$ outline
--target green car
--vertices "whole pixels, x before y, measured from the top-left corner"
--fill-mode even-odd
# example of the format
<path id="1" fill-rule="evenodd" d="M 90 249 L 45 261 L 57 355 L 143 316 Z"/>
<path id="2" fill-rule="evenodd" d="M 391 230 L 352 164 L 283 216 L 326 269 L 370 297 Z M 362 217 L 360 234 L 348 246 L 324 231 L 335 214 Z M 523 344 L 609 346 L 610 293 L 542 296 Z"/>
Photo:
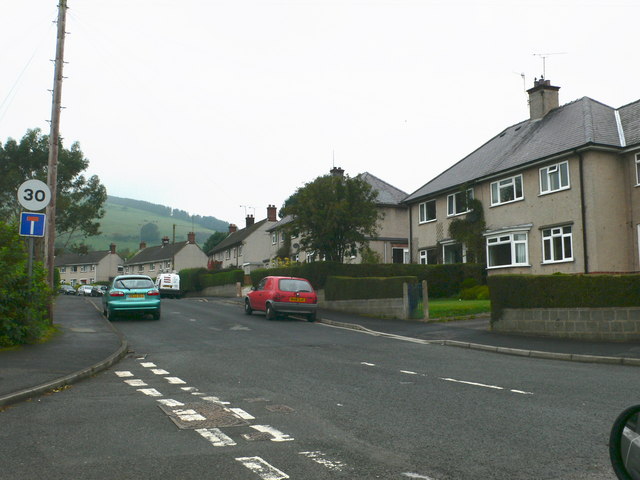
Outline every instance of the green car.
<path id="1" fill-rule="evenodd" d="M 141 275 L 121 275 L 115 277 L 109 288 L 102 297 L 103 309 L 104 315 L 110 320 L 114 320 L 118 314 L 129 313 L 134 313 L 151 314 L 155 320 L 160 319 L 161 309 L 161 305 L 160 294 L 154 283 L 149 276 Z"/>

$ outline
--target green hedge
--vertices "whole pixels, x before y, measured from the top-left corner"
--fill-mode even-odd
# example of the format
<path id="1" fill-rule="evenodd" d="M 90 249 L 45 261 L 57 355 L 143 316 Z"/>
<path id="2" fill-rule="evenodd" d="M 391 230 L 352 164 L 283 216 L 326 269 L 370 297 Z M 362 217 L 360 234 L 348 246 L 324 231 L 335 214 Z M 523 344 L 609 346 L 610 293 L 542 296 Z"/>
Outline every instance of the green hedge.
<path id="1" fill-rule="evenodd" d="M 407 276 L 416 277 L 418 281 L 427 280 L 430 298 L 454 297 L 462 290 L 461 285 L 467 279 L 472 278 L 479 284 L 486 283 L 485 269 L 482 265 L 470 264 L 427 265 L 413 264 L 343 264 L 332 262 L 315 262 L 311 263 L 295 264 L 289 267 L 262 269 L 251 272 L 251 278 L 253 285 L 257 285 L 263 277 L 270 275 L 276 275 L 300 277 L 308 279 L 316 289 L 324 289 L 328 276 L 363 277 L 396 277 Z"/>
<path id="2" fill-rule="evenodd" d="M 418 278 L 414 276 L 394 277 L 351 277 L 331 276 L 327 278 L 325 286 L 325 300 L 375 299 L 386 298 L 403 298 L 403 283 L 416 283 Z"/>
<path id="3" fill-rule="evenodd" d="M 196 268 L 192 269 L 184 269 L 179 272 L 182 292 L 197 292 L 202 290 L 207 287 L 219 286 L 243 282 L 244 275 L 242 270 L 211 271 L 204 268 Z"/>
<path id="4" fill-rule="evenodd" d="M 579 307 L 596 308 L 640 306 L 640 275 L 548 275 L 544 276 L 524 275 L 495 275 L 488 278 L 492 308 L 492 318 L 499 318 L 503 308 L 575 308 Z"/>

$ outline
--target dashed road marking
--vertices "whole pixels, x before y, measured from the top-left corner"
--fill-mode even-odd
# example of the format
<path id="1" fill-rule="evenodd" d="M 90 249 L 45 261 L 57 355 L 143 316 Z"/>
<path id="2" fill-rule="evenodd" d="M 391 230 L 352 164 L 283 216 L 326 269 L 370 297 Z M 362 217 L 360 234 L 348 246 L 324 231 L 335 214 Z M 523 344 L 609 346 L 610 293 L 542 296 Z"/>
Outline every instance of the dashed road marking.
<path id="1" fill-rule="evenodd" d="M 128 384 L 128 385 L 136 387 L 143 386 L 147 386 L 147 383 L 139 379 L 135 379 L 131 380 L 125 380 L 124 383 Z"/>
<path id="2" fill-rule="evenodd" d="M 236 442 L 217 428 L 211 428 L 209 429 L 204 428 L 194 430 L 210 442 L 214 447 L 236 446 Z"/>
<path id="3" fill-rule="evenodd" d="M 513 393 L 528 395 L 533 395 L 533 392 L 528 392 L 519 390 L 511 389 L 513 390 L 509 390 Z"/>
<path id="4" fill-rule="evenodd" d="M 203 400 L 222 405 L 229 405 L 230 403 L 231 402 L 225 401 L 221 401 L 218 397 L 214 396 L 205 396 L 207 397 L 202 397 Z"/>
<path id="5" fill-rule="evenodd" d="M 278 442 L 293 441 L 294 438 L 277 430 L 274 428 L 267 425 L 251 425 L 251 429 L 252 428 L 260 432 L 270 434 L 273 438 L 270 440 L 274 442 Z"/>
<path id="6" fill-rule="evenodd" d="M 255 417 L 254 417 L 242 409 L 240 408 L 228 408 L 230 409 L 227 409 L 240 418 L 244 420 L 255 420 Z"/>
<path id="7" fill-rule="evenodd" d="M 175 413 L 181 421 L 188 422 L 199 421 L 203 421 L 208 420 L 204 416 L 200 414 L 196 411 L 192 409 L 186 409 L 182 410 L 178 409 L 179 410 L 173 410 L 173 413 Z"/>
<path id="8" fill-rule="evenodd" d="M 169 372 L 163 369 L 152 369 L 151 372 L 157 375 L 168 375 L 169 373 Z"/>
<path id="9" fill-rule="evenodd" d="M 409 478 L 425 480 L 434 480 L 433 478 L 428 476 L 422 475 L 415 473 L 405 472 L 407 473 L 402 473 L 402 475 Z"/>
<path id="10" fill-rule="evenodd" d="M 165 406 L 172 407 L 184 406 L 184 403 L 178 401 L 173 399 L 161 399 L 157 401 Z"/>
<path id="11" fill-rule="evenodd" d="M 280 480 L 290 478 L 288 475 L 269 464 L 266 461 L 259 457 L 239 457 L 235 459 L 243 464 L 248 469 L 255 473 L 263 480 Z"/>
<path id="12" fill-rule="evenodd" d="M 134 376 L 132 372 L 128 371 L 116 371 L 115 374 L 119 377 L 123 378 L 126 377 L 130 377 Z"/>
<path id="13" fill-rule="evenodd" d="M 141 362 L 140 365 L 146 368 L 154 368 L 157 366 L 154 363 L 150 362 Z"/>
<path id="14" fill-rule="evenodd" d="M 366 362 L 361 362 L 361 365 L 368 366 L 375 366 L 375 364 Z"/>
<path id="15" fill-rule="evenodd" d="M 146 395 L 156 397 L 162 396 L 162 394 L 157 390 L 153 388 L 149 388 L 151 389 L 138 389 L 138 391 Z"/>
<path id="16" fill-rule="evenodd" d="M 404 370 L 400 370 L 401 373 L 411 375 L 418 375 L 418 373 L 416 372 Z"/>
<path id="17" fill-rule="evenodd" d="M 488 385 L 475 382 L 466 381 L 458 380 L 450 378 L 439 378 L 442 380 L 451 382 L 464 384 L 481 387 L 499 390 L 504 390 L 504 388 L 502 387 L 492 385 Z"/>
<path id="18" fill-rule="evenodd" d="M 186 384 L 186 382 L 181 379 L 177 377 L 165 377 L 166 380 L 171 384 Z"/>
<path id="19" fill-rule="evenodd" d="M 327 456 L 323 452 L 317 451 L 308 451 L 306 452 L 299 452 L 299 456 L 300 455 L 304 456 L 321 465 L 333 471 L 342 471 L 346 465 L 345 463 L 340 461 L 334 460 L 329 460 L 325 458 Z"/>

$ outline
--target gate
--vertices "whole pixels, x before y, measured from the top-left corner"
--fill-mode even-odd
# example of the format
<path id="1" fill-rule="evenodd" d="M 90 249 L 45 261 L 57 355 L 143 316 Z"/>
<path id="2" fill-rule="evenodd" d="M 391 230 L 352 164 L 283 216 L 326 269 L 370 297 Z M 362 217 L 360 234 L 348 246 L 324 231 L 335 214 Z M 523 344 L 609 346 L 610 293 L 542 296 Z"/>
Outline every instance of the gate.
<path id="1" fill-rule="evenodd" d="M 407 284 L 408 308 L 408 319 L 423 319 L 428 318 L 428 309 L 425 313 L 424 291 L 423 282 L 411 283 Z"/>

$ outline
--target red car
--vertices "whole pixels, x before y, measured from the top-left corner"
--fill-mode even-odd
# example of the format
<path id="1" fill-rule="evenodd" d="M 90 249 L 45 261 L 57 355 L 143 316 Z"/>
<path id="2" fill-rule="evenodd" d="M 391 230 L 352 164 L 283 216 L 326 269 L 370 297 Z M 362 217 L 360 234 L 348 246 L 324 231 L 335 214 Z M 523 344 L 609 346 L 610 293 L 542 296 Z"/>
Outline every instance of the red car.
<path id="1" fill-rule="evenodd" d="M 280 314 L 297 314 L 305 316 L 311 322 L 315 321 L 317 308 L 317 296 L 312 286 L 306 279 L 293 277 L 267 276 L 261 280 L 257 287 L 253 287 L 244 300 L 244 311 L 249 316 L 254 310 L 264 311 L 268 320 L 272 320 Z"/>

